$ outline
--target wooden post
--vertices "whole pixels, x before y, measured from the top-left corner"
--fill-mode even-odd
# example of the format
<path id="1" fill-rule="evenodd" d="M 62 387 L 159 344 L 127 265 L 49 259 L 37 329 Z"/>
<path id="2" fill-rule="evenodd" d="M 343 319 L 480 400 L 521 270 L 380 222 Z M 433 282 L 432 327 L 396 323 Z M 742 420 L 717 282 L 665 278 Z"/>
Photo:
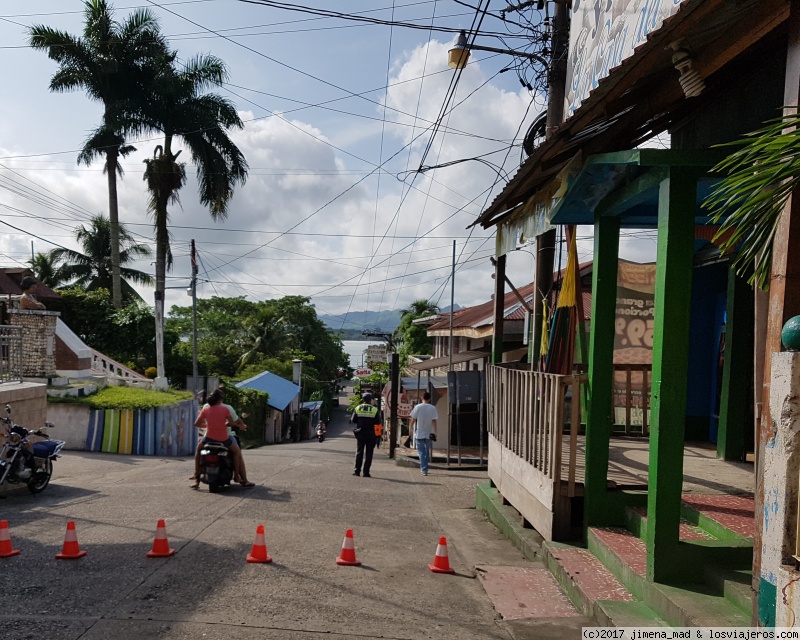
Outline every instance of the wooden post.
<path id="1" fill-rule="evenodd" d="M 756 440 L 755 537 L 754 535 L 753 588 L 759 593 L 761 582 L 761 563 L 762 535 L 764 524 L 764 508 L 763 455 L 764 449 L 776 433 L 769 410 L 770 398 L 771 354 L 781 351 L 781 337 L 782 327 L 789 318 L 800 314 L 800 261 L 791 249 L 800 246 L 800 194 L 796 190 L 787 201 L 773 241 L 773 252 L 770 278 L 769 301 L 767 317 L 767 335 L 764 353 L 764 368 L 761 419 Z M 790 113 L 800 105 L 800 0 L 790 0 L 789 36 L 785 77 L 784 104 Z M 758 598 L 754 598 L 754 620 L 758 620 Z"/>
<path id="2" fill-rule="evenodd" d="M 506 255 L 496 257 L 495 274 L 494 315 L 492 347 L 492 364 L 501 364 L 503 359 L 504 308 Z"/>
<path id="3" fill-rule="evenodd" d="M 673 167 L 659 189 L 656 283 L 654 317 L 652 399 L 648 479 L 647 548 L 647 579 L 662 582 L 680 573 L 682 569 L 677 561 L 682 485 L 689 340 L 690 306 L 686 303 L 691 286 L 693 262 L 694 214 L 696 207 L 696 173 L 691 170 Z"/>
<path id="4" fill-rule="evenodd" d="M 618 217 L 597 217 L 594 222 L 594 250 L 592 316 L 588 376 L 589 398 L 585 444 L 584 527 L 606 524 L 607 512 L 606 497 L 610 434 L 612 427 L 613 397 L 613 359 L 620 222 Z"/>
<path id="5" fill-rule="evenodd" d="M 753 294 L 750 286 L 731 269 L 728 274 L 727 304 L 725 342 L 717 443 L 717 457 L 725 460 L 743 461 L 745 453 L 745 433 L 751 424 L 749 418 L 752 386 L 752 379 L 741 372 L 751 371 L 753 362 Z"/>

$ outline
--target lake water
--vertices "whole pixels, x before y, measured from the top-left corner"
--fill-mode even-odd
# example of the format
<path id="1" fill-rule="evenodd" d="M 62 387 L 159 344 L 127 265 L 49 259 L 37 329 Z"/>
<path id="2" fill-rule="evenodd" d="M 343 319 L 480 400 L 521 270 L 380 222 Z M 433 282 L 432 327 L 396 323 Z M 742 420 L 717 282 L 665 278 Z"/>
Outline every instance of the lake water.
<path id="1" fill-rule="evenodd" d="M 350 366 L 354 368 L 358 368 L 362 366 L 363 360 L 363 353 L 369 344 L 380 344 L 380 342 L 367 341 L 361 340 L 344 340 L 343 345 L 345 352 L 350 356 Z"/>

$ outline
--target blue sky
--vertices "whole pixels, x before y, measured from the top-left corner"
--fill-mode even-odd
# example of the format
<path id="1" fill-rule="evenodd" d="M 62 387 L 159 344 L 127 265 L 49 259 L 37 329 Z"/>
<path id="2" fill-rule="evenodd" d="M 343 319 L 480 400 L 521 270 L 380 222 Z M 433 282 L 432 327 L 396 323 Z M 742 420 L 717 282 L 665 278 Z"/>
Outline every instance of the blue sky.
<path id="1" fill-rule="evenodd" d="M 459 81 L 454 107 L 433 139 L 429 128 L 437 119 L 453 72 L 446 67 L 446 53 L 455 38 L 453 34 L 325 18 L 234 0 L 118 0 L 114 5 L 119 18 L 138 6 L 153 10 L 170 41 L 184 59 L 198 53 L 212 53 L 228 63 L 230 80 L 220 92 L 234 102 L 247 126 L 233 135 L 252 167 L 247 183 L 236 192 L 227 222 L 216 225 L 198 203 L 193 179 L 181 191 L 181 206 L 171 208 L 175 263 L 166 304 L 187 304 L 188 240 L 196 238 L 202 262 L 200 295 L 243 295 L 257 300 L 289 294 L 311 296 L 321 313 L 397 308 L 421 297 L 449 304 L 449 274 L 453 239 L 460 257 L 456 280 L 456 301 L 463 305 L 478 304 L 491 296 L 491 233 L 465 230 L 502 186 L 496 171 L 478 162 L 467 162 L 412 178 L 429 143 L 428 165 L 495 152 L 487 158 L 513 175 L 520 162 L 519 138 L 543 108 L 543 98 L 521 87 L 514 73 L 499 73 L 510 60 L 508 56 L 476 53 Z M 38 252 L 54 247 L 48 241 L 73 248 L 72 229 L 93 214 L 107 212 L 106 182 L 100 166 L 76 167 L 75 157 L 87 133 L 99 122 L 101 108 L 81 93 L 53 94 L 46 89 L 56 64 L 26 46 L 26 26 L 41 23 L 78 34 L 82 28 L 81 0 L 4 0 L 0 5 L 0 65 L 4 70 L 4 98 L 0 102 L 0 219 L 22 230 L 0 225 L 0 263 L 14 265 L 29 258 L 31 239 Z M 476 12 L 453 0 L 415 2 L 383 0 L 304 1 L 305 5 L 385 19 L 468 29 Z M 139 150 L 127 159 L 120 191 L 121 218 L 142 242 L 153 242 L 141 171 L 157 139 L 131 141 Z M 512 278 L 520 285 L 531 277 L 532 257 L 519 251 L 510 260 Z M 648 241 L 623 242 L 625 258 L 648 259 Z M 478 41 L 503 49 L 520 43 L 511 36 L 503 42 L 489 36 Z M 482 30 L 507 32 L 499 20 L 487 17 Z M 588 257 L 592 245 L 588 237 L 580 246 L 582 260 Z M 489 7 L 498 11 L 506 3 L 494 0 Z M 152 264 L 142 263 L 138 267 L 152 272 Z M 147 301 L 153 290 L 141 290 Z"/>

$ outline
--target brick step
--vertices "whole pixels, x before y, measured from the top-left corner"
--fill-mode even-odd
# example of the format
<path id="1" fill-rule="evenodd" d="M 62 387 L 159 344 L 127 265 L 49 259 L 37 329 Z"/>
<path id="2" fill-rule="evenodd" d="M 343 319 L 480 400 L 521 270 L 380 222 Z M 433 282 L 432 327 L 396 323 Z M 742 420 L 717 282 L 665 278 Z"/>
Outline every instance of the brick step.
<path id="1" fill-rule="evenodd" d="M 626 529 L 610 527 L 589 528 L 588 540 L 590 549 L 634 596 L 654 612 L 656 616 L 672 626 L 748 626 L 750 618 L 733 598 L 726 598 L 724 576 L 722 585 L 697 583 L 704 578 L 704 567 L 700 564 L 696 575 L 687 574 L 685 584 L 670 585 L 648 582 L 645 577 L 646 573 L 647 553 L 645 543 L 637 536 Z M 740 548 L 735 542 L 730 549 L 720 546 L 720 541 L 696 541 L 697 551 L 715 558 L 724 553 L 731 555 L 735 562 L 740 562 L 742 553 L 750 550 Z M 735 588 L 729 586 L 731 597 Z M 689 542 L 686 547 L 694 546 Z M 705 548 L 704 543 L 712 546 Z"/>
<path id="2" fill-rule="evenodd" d="M 583 615 L 590 616 L 594 615 L 594 603 L 599 600 L 632 602 L 636 599 L 599 560 L 588 549 L 552 542 L 545 542 L 542 547 L 546 563 L 556 580 L 575 606 Z"/>
<path id="3" fill-rule="evenodd" d="M 752 540 L 755 533 L 755 508 L 753 498 L 744 496 L 686 494 L 682 497 L 681 512 L 682 517 L 721 540 Z"/>
<path id="4" fill-rule="evenodd" d="M 606 600 L 595 602 L 595 619 L 600 626 L 626 627 L 669 627 L 650 607 L 639 601 L 626 602 Z"/>
<path id="5" fill-rule="evenodd" d="M 704 581 L 718 591 L 722 592 L 725 598 L 747 613 L 752 611 L 754 592 L 752 585 L 752 569 L 735 569 L 720 567 L 706 567 L 704 574 Z"/>
<path id="6" fill-rule="evenodd" d="M 628 507 L 626 510 L 626 521 L 628 529 L 643 541 L 646 537 L 647 510 L 646 507 Z M 680 540 L 717 540 L 717 538 L 707 531 L 689 521 L 685 518 L 681 518 L 680 524 L 679 535 Z"/>

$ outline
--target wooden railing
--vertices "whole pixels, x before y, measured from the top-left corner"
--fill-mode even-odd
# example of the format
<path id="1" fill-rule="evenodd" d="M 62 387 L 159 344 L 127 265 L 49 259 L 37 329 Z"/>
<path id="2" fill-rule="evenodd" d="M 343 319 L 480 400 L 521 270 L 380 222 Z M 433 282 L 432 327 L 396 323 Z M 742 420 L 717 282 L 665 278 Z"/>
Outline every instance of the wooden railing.
<path id="1" fill-rule="evenodd" d="M 522 370 L 513 366 L 495 365 L 487 368 L 488 430 L 502 445 L 517 455 L 558 486 L 562 478 L 562 459 L 567 389 L 571 387 L 571 393 L 569 431 L 570 443 L 566 474 L 568 496 L 575 496 L 575 474 L 580 422 L 580 385 L 586 380 L 586 376 L 579 374 L 567 376 Z"/>

